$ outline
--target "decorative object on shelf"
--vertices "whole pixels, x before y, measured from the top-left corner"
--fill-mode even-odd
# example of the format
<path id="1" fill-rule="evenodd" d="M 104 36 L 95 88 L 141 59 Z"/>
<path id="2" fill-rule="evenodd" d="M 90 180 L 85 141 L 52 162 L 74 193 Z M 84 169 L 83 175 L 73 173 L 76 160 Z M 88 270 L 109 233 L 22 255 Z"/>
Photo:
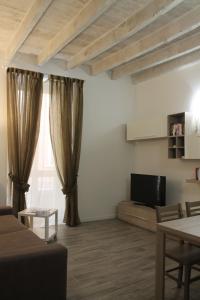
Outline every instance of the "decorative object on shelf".
<path id="1" fill-rule="evenodd" d="M 183 129 L 183 124 L 182 123 L 178 123 L 176 126 L 177 128 L 176 135 L 179 136 L 183 135 L 184 133 L 183 131 L 184 127 Z"/>
<path id="2" fill-rule="evenodd" d="M 176 124 L 171 124 L 170 133 L 170 135 L 175 136 L 181 136 L 185 133 L 183 131 L 184 127 L 183 129 L 183 124 L 181 123 L 174 123 Z"/>

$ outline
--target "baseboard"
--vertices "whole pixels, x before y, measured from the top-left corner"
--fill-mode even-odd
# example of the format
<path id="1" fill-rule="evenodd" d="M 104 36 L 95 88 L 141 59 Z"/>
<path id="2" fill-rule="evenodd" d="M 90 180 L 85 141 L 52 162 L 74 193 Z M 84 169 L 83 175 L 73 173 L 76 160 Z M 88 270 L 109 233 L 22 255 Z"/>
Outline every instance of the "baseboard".
<path id="1" fill-rule="evenodd" d="M 97 221 L 101 220 L 112 219 L 116 218 L 116 214 L 111 214 L 113 215 L 102 216 L 98 216 L 86 218 L 81 218 L 81 222 L 84 222 Z"/>

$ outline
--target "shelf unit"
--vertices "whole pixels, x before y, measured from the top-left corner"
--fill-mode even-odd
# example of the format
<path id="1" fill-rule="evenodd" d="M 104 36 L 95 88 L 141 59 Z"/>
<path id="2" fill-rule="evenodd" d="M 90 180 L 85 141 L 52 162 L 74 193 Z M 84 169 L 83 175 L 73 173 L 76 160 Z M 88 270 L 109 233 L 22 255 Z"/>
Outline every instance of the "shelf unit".
<path id="1" fill-rule="evenodd" d="M 200 136 L 197 132 L 197 127 L 196 120 L 192 112 L 182 112 L 180 113 L 172 114 L 168 115 L 166 121 L 166 115 L 164 116 L 145 118 L 147 119 L 142 118 L 134 121 L 127 124 L 127 141 L 145 141 L 155 139 L 166 138 L 168 142 L 168 159 L 182 159 L 186 160 L 191 159 L 196 159 L 200 160 Z"/>
<path id="2" fill-rule="evenodd" d="M 185 134 L 184 136 L 185 130 L 185 113 L 183 112 L 184 113 L 180 113 L 169 115 L 168 116 L 168 158 L 174 159 L 179 158 L 184 158 L 185 156 Z M 177 124 L 180 124 L 182 130 L 177 134 L 177 132 L 173 132 L 173 126 Z"/>
<path id="3" fill-rule="evenodd" d="M 192 178 L 190 179 L 186 179 L 186 183 L 195 183 L 200 184 L 200 180 L 194 179 L 196 178 Z"/>
<path id="4" fill-rule="evenodd" d="M 166 115 L 156 116 L 154 115 L 153 117 L 143 118 L 137 119 L 128 123 L 127 124 L 127 128 L 126 133 L 127 141 L 133 141 L 148 140 L 166 138 L 167 136 L 167 130 Z"/>

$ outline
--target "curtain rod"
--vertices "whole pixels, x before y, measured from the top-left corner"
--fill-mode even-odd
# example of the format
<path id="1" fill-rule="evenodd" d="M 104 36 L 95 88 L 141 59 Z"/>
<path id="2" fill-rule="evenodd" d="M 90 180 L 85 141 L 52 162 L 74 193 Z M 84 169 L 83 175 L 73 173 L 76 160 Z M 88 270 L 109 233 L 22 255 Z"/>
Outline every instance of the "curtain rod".
<path id="1" fill-rule="evenodd" d="M 64 74 L 60 75 L 56 74 L 45 73 L 38 70 L 37 71 L 35 70 L 28 70 L 24 68 L 13 67 L 3 66 L 2 64 L 2 68 L 6 70 L 9 68 L 17 69 L 27 71 L 33 72 L 37 72 L 43 74 L 43 82 L 46 82 L 47 81 L 49 76 L 51 75 L 61 77 L 70 78 L 76 80 L 80 80 L 85 81 L 84 79 L 72 77 L 68 75 L 70 74 Z"/>

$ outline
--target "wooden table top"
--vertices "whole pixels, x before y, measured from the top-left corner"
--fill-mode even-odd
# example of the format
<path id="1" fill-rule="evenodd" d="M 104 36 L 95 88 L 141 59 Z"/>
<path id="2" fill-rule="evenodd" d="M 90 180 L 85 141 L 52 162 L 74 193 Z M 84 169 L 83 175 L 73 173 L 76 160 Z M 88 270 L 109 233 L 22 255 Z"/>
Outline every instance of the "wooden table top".
<path id="1" fill-rule="evenodd" d="M 161 223 L 157 224 L 157 229 L 171 235 L 173 235 L 183 239 L 194 243 L 198 245 L 200 245 L 200 215 L 197 216 L 189 217 Z"/>

